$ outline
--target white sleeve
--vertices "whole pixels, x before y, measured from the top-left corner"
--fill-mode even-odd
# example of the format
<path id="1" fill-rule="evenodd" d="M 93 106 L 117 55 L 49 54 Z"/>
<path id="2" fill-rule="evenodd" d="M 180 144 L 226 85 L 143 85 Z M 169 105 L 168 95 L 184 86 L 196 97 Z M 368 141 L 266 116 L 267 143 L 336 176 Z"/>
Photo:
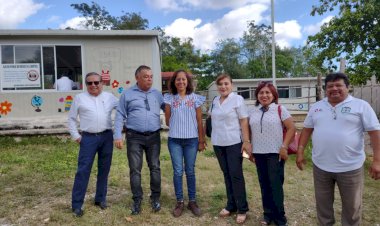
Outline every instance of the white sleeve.
<path id="1" fill-rule="evenodd" d="M 70 109 L 68 116 L 68 126 L 70 134 L 73 140 L 76 140 L 82 136 L 80 135 L 77 126 L 78 128 L 78 122 L 79 102 L 78 104 L 79 100 L 77 97 L 75 97 L 71 106 Z"/>

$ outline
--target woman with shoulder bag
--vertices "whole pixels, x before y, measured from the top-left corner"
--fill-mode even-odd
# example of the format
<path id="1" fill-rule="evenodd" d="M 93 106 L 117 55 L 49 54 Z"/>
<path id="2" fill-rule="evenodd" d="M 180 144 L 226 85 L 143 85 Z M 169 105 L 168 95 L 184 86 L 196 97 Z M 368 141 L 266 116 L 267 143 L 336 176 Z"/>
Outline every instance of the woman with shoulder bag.
<path id="1" fill-rule="evenodd" d="M 249 110 L 249 122 L 252 135 L 251 137 L 253 148 L 252 150 L 257 169 L 257 172 L 261 190 L 263 210 L 263 218 L 260 225 L 268 225 L 273 222 L 277 225 L 287 225 L 287 219 L 285 215 L 284 204 L 284 194 L 283 190 L 284 176 L 284 166 L 288 156 L 288 147 L 295 134 L 295 126 L 292 117 L 285 107 L 278 105 L 278 93 L 275 87 L 269 82 L 260 82 L 255 91 L 256 103 L 254 107 Z M 283 124 L 287 131 L 284 139 L 283 137 Z M 279 112 L 279 106 L 281 109 Z"/>

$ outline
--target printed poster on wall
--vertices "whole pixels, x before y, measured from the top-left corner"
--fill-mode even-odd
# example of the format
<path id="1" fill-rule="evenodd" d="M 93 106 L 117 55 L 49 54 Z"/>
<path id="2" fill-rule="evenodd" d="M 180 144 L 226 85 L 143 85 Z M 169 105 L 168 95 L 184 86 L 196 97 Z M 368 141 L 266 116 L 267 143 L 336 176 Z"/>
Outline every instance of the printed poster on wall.
<path id="1" fill-rule="evenodd" d="M 2 74 L 2 88 L 22 88 L 37 87 L 41 87 L 40 65 L 35 63 L 29 63 L 25 64 L 1 64 Z"/>

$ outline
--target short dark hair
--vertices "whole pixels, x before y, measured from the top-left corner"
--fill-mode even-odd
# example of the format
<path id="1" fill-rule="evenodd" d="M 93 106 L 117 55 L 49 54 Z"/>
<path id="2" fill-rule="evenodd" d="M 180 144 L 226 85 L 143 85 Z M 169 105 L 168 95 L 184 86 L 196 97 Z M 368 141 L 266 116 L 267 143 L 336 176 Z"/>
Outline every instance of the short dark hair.
<path id="1" fill-rule="evenodd" d="M 263 81 L 259 83 L 255 91 L 255 95 L 256 101 L 255 105 L 258 106 L 260 103 L 258 99 L 258 94 L 262 88 L 267 87 L 268 87 L 271 92 L 273 96 L 273 100 L 272 103 L 274 103 L 278 104 L 278 100 L 279 96 L 277 90 L 271 82 L 267 81 Z"/>
<path id="2" fill-rule="evenodd" d="M 152 69 L 148 66 L 144 65 L 141 65 L 136 69 L 135 74 L 135 78 L 141 71 L 146 70 L 150 70 Z"/>
<path id="3" fill-rule="evenodd" d="M 193 91 L 194 90 L 193 83 L 191 76 L 184 70 L 182 69 L 178 69 L 180 70 L 175 71 L 173 75 L 170 80 L 169 85 L 169 92 L 175 95 L 179 92 L 175 86 L 175 81 L 178 74 L 182 72 L 186 74 L 185 75 L 187 80 L 186 94 L 191 94 Z"/>
<path id="4" fill-rule="evenodd" d="M 346 74 L 339 72 L 336 73 L 331 73 L 326 76 L 325 81 L 325 87 L 327 87 L 327 83 L 330 82 L 334 82 L 338 80 L 343 80 L 347 88 L 349 85 L 349 80 Z"/>
<path id="5" fill-rule="evenodd" d="M 87 73 L 85 77 L 85 81 L 87 81 L 87 78 L 90 76 L 94 75 L 99 76 L 101 82 L 102 80 L 102 76 L 101 76 L 96 72 L 90 72 L 88 73 Z"/>
<path id="6" fill-rule="evenodd" d="M 231 76 L 227 73 L 222 73 L 218 74 L 218 75 L 216 79 L 216 85 L 219 85 L 219 82 L 224 79 L 227 78 L 231 83 L 232 85 L 232 80 Z"/>

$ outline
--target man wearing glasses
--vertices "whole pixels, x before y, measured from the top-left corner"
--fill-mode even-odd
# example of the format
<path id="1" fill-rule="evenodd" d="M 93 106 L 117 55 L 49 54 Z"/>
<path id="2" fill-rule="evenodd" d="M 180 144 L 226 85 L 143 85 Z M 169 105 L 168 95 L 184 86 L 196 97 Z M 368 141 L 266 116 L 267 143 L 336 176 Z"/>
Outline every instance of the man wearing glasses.
<path id="1" fill-rule="evenodd" d="M 135 73 L 137 84 L 122 93 L 117 110 L 115 121 L 115 146 L 120 149 L 123 147 L 122 134 L 123 125 L 126 129 L 127 151 L 130 173 L 130 184 L 134 201 L 131 210 L 132 215 L 138 215 L 141 211 L 141 202 L 143 198 L 143 193 L 141 185 L 141 172 L 143 160 L 143 156 L 144 150 L 150 173 L 150 190 L 151 188 L 150 201 L 152 209 L 155 213 L 160 210 L 161 178 L 160 163 L 159 159 L 161 143 L 160 136 L 161 123 L 160 122 L 160 110 L 163 106 L 163 98 L 161 93 L 152 87 L 153 80 L 153 76 L 151 68 L 142 64 L 137 69 Z"/>
<path id="2" fill-rule="evenodd" d="M 369 170 L 369 175 L 376 180 L 380 179 L 380 126 L 379 121 L 372 107 L 365 101 L 355 98 L 348 94 L 349 81 L 346 75 L 342 73 L 333 73 L 326 76 L 325 80 L 326 94 L 326 98 L 314 104 L 309 111 L 304 123 L 304 128 L 300 136 L 296 163 L 299 169 L 303 170 L 306 162 L 304 156 L 304 148 L 307 144 L 311 134 L 313 147 L 312 153 L 313 171 L 318 225 L 334 225 L 335 221 L 333 208 L 335 184 L 337 184 L 340 192 L 342 203 L 342 210 L 341 225 L 361 225 L 362 211 L 362 200 L 364 181 L 364 169 L 363 164 L 366 158 L 364 150 L 364 132 L 368 132 L 373 150 L 373 160 Z"/>
<path id="3" fill-rule="evenodd" d="M 79 217 L 83 215 L 82 207 L 93 163 L 96 153 L 98 153 L 98 167 L 96 191 L 94 204 L 102 209 L 107 209 L 106 199 L 107 189 L 107 183 L 112 159 L 113 147 L 113 138 L 111 114 L 112 110 L 116 108 L 118 104 L 118 100 L 113 94 L 102 91 L 103 87 L 100 75 L 95 72 L 91 72 L 86 75 L 85 79 L 87 91 L 77 95 L 75 97 L 69 113 L 68 122 L 69 129 L 71 136 L 80 146 L 78 161 L 78 168 L 75 177 L 72 194 L 72 210 L 75 216 Z M 79 125 L 81 133 L 77 130 L 78 119 L 79 115 Z"/>

